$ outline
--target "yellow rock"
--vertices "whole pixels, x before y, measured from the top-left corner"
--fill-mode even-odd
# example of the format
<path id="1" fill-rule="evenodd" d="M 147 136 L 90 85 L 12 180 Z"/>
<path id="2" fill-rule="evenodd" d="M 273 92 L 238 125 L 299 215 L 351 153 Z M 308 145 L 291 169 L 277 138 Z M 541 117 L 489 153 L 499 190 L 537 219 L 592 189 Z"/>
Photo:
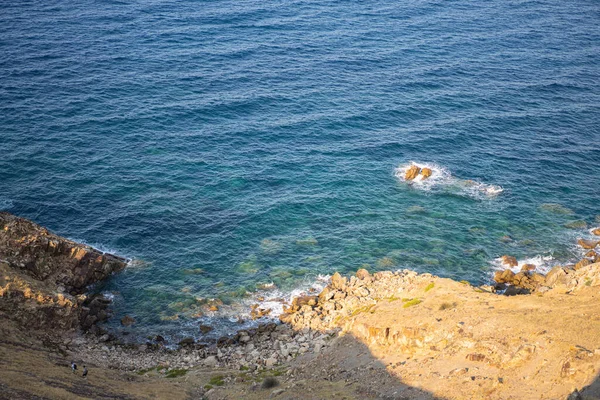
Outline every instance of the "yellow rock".
<path id="1" fill-rule="evenodd" d="M 419 174 L 421 170 L 418 166 L 414 165 L 413 165 L 406 171 L 405 176 L 405 180 L 408 181 L 414 180 Z"/>
<path id="2" fill-rule="evenodd" d="M 432 174 L 432 170 L 429 168 L 423 168 L 421 171 L 420 175 L 421 175 L 423 180 L 429 178 Z"/>

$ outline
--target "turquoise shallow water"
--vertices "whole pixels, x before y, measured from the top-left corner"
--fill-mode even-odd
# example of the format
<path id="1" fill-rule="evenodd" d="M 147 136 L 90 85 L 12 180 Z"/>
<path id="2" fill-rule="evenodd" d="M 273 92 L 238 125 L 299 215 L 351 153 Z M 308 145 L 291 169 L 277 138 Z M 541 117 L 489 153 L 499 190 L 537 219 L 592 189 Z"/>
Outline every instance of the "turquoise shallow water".
<path id="1" fill-rule="evenodd" d="M 509 252 L 522 260 L 535 258 L 541 268 L 578 257 L 575 239 L 587 234 L 587 229 L 564 226 L 574 220 L 584 220 L 589 227 L 599 224 L 600 206 L 600 5 L 594 1 L 376 1 L 367 3 L 352 1 L 115 1 L 71 3 L 35 0 L 2 2 L 0 11 L 0 208 L 32 219 L 60 234 L 136 259 L 136 263 L 98 289 L 114 295 L 116 316 L 134 315 L 139 332 L 198 336 L 197 323 L 207 321 L 220 327 L 213 336 L 236 328 L 235 318 L 260 296 L 280 298 L 336 270 L 350 272 L 364 265 L 371 270 L 409 268 L 482 284 L 490 278 L 496 258 Z M 408 185 L 394 173 L 411 162 L 434 164 L 437 179 L 428 185 Z M 205 312 L 205 298 L 218 298 L 227 304 L 217 313 Z M 261 284 L 276 285 L 263 293 Z"/>

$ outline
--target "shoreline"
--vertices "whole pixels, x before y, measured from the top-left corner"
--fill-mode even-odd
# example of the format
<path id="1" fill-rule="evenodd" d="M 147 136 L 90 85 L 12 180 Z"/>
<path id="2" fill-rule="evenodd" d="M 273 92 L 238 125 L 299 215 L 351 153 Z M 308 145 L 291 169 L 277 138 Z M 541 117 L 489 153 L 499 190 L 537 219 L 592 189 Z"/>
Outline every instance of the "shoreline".
<path id="1" fill-rule="evenodd" d="M 600 373 L 600 339 L 592 330 L 600 327 L 600 317 L 582 320 L 576 309 L 590 302 L 600 311 L 597 295 L 600 284 L 600 234 L 596 241 L 581 239 L 579 245 L 586 248 L 586 257 L 573 266 L 555 267 L 543 276 L 510 256 L 501 258 L 507 269 L 495 273 L 495 284 L 478 286 L 409 270 L 370 272 L 364 269 L 349 277 L 334 273 L 323 290 L 295 297 L 279 317 L 280 323 L 270 322 L 223 337 L 212 343 L 200 343 L 190 338 L 182 340 L 176 349 L 168 348 L 160 334 L 145 343 L 125 343 L 95 323 L 110 318 L 109 303 L 103 297 L 82 295 L 82 286 L 71 286 L 71 295 L 55 282 L 87 282 L 77 271 L 90 271 L 89 265 L 98 265 L 106 274 L 91 274 L 100 280 L 121 269 L 121 263 L 105 270 L 102 263 L 80 263 L 84 260 L 105 260 L 87 246 L 65 250 L 59 239 L 36 224 L 4 213 L 5 226 L 0 233 L 0 246 L 10 242 L 21 250 L 8 252 L 5 246 L 0 248 L 12 257 L 13 266 L 0 262 L 4 276 L 0 290 L 0 310 L 8 323 L 3 328 L 4 336 L 60 354 L 66 360 L 70 358 L 87 363 L 97 369 L 123 371 L 151 379 L 169 379 L 181 375 L 228 371 L 223 390 L 210 384 L 197 388 L 197 394 L 212 396 L 227 390 L 255 390 L 257 381 L 274 374 L 284 383 L 295 381 L 301 376 L 318 379 L 311 370 L 312 363 L 333 359 L 345 346 L 357 351 L 365 346 L 373 358 L 369 362 L 383 362 L 385 374 L 376 378 L 388 382 L 401 369 L 401 383 L 436 393 L 436 385 L 447 385 L 453 398 L 463 398 L 457 380 L 463 379 L 461 369 L 488 375 L 469 375 L 478 386 L 468 389 L 475 393 L 483 387 L 497 398 L 519 386 L 499 385 L 500 381 L 514 381 L 540 357 L 555 360 L 538 372 L 566 382 L 546 388 L 556 395 L 572 393 L 571 382 L 578 381 L 579 389 L 587 385 L 596 391 L 591 379 Z M 572 304 L 574 308 L 561 316 L 576 321 L 575 328 L 587 322 L 592 332 L 578 332 L 575 343 L 570 338 L 571 328 L 539 313 L 539 309 L 553 310 L 557 304 Z M 19 230 L 28 240 L 11 242 L 6 219 L 33 230 L 38 236 Z M 39 251 L 51 253 L 43 260 L 49 265 L 17 264 L 15 258 L 39 256 Z M 384 393 L 375 385 L 360 386 L 361 376 L 372 374 L 355 369 L 352 380 L 366 393 Z M 429 380 L 421 380 L 417 360 L 428 361 Z M 38 328 L 26 325 L 38 315 L 47 315 Z M 561 353 L 574 346 L 580 346 L 586 350 L 580 354 Z M 57 267 L 51 274 L 41 275 L 48 265 Z M 516 327 L 504 325 L 509 321 L 521 321 Z M 71 265 L 63 272 L 58 265 Z M 553 331 L 552 335 L 533 333 Z M 526 314 L 518 310 L 528 306 Z M 3 344 L 10 349 L 12 341 Z M 293 390 L 291 383 L 284 390 Z M 48 244 L 58 240 L 58 246 Z M 534 382 L 519 382 L 526 386 Z M 488 333 L 482 338 L 480 330 Z"/>

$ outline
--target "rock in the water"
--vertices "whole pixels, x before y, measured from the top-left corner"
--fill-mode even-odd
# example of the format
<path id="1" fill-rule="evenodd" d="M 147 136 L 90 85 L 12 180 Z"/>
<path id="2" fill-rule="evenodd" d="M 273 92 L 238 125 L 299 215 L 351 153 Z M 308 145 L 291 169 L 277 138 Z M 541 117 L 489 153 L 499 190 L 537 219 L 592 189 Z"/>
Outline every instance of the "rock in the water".
<path id="1" fill-rule="evenodd" d="M 432 170 L 429 168 L 422 168 L 420 174 L 423 180 L 427 179 L 428 178 L 432 175 Z"/>
<path id="2" fill-rule="evenodd" d="M 370 273 L 365 269 L 359 269 L 356 273 L 356 277 L 361 280 L 363 280 L 370 277 Z"/>
<path id="3" fill-rule="evenodd" d="M 204 324 L 199 326 L 199 329 L 202 334 L 205 334 L 213 330 L 213 327 L 212 327 L 208 325 L 204 325 Z"/>
<path id="4" fill-rule="evenodd" d="M 536 268 L 537 267 L 533 264 L 524 264 L 521 269 L 521 272 L 525 272 L 534 271 Z"/>
<path id="5" fill-rule="evenodd" d="M 195 342 L 194 338 L 188 337 L 183 339 L 177 344 L 182 347 L 189 346 L 193 345 Z"/>
<path id="6" fill-rule="evenodd" d="M 126 315 L 121 320 L 121 324 L 124 326 L 130 326 L 134 324 L 136 322 L 134 318 Z"/>
<path id="7" fill-rule="evenodd" d="M 570 221 L 564 224 L 565 227 L 571 229 L 585 229 L 587 228 L 587 224 L 585 221 L 581 220 L 573 220 L 575 221 Z"/>
<path id="8" fill-rule="evenodd" d="M 589 250 L 585 255 L 586 258 L 590 258 L 593 259 L 599 254 L 597 253 L 593 250 Z"/>
<path id="9" fill-rule="evenodd" d="M 591 233 L 597 236 L 600 236 L 600 228 L 596 228 L 592 230 Z"/>
<path id="10" fill-rule="evenodd" d="M 518 266 L 518 262 L 516 258 L 512 256 L 506 255 L 505 255 L 501 257 L 501 260 L 503 264 L 509 267 L 513 267 Z"/>
<path id="11" fill-rule="evenodd" d="M 419 174 L 421 170 L 418 166 L 414 165 L 413 165 L 406 171 L 405 176 L 405 180 L 408 181 L 414 180 Z"/>
<path id="12" fill-rule="evenodd" d="M 596 241 L 583 239 L 579 239 L 577 243 L 583 248 L 586 249 L 594 249 L 600 242 L 600 241 Z"/>

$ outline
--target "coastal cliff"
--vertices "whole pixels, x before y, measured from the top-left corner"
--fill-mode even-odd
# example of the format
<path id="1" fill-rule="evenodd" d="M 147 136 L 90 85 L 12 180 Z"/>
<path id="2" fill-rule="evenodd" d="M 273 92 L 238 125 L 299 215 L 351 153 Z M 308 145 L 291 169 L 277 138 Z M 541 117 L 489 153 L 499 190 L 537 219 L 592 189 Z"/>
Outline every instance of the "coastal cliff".
<path id="1" fill-rule="evenodd" d="M 577 265 L 556 267 L 545 276 L 526 270 L 517 274 L 499 271 L 495 284 L 478 286 L 408 270 L 370 273 L 363 268 L 351 277 L 335 273 L 321 293 L 307 293 L 292 300 L 280 317 L 282 323 L 270 322 L 221 338 L 215 343 L 196 343 L 193 339 L 182 341 L 176 350 L 159 335 L 137 345 L 122 343 L 95 324 L 110 317 L 108 299 L 84 294 L 87 286 L 125 268 L 126 260 L 57 236 L 29 221 L 0 212 L 0 398 L 108 398 L 307 399 L 377 398 L 400 399 L 600 399 L 600 264 L 597 260 L 600 242 L 584 242 L 590 252 Z M 92 371 L 87 381 L 69 371 L 70 360 L 86 363 Z"/>
<path id="2" fill-rule="evenodd" d="M 85 330 L 91 329 L 95 323 L 108 318 L 107 307 L 109 302 L 101 296 L 88 296 L 84 294 L 87 287 L 125 268 L 128 260 L 112 255 L 103 253 L 91 247 L 63 238 L 28 220 L 0 211 L 0 315 L 3 319 L 16 321 L 20 325 L 29 330 L 43 330 L 47 333 L 60 334 L 61 330 L 74 330 L 81 327 Z"/>

